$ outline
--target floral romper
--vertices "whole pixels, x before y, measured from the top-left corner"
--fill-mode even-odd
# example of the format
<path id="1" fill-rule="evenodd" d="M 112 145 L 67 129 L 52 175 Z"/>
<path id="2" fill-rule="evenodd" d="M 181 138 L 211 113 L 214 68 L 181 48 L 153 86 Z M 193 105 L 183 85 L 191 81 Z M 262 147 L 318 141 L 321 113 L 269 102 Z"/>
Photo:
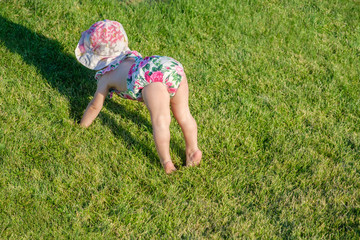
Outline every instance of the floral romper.
<path id="1" fill-rule="evenodd" d="M 127 79 L 127 90 L 122 92 L 115 89 L 110 89 L 109 97 L 112 98 L 114 92 L 121 97 L 133 100 L 143 101 L 142 96 L 142 89 L 147 85 L 153 82 L 162 82 L 166 86 L 171 97 L 173 97 L 180 85 L 183 76 L 185 75 L 183 67 L 180 63 L 172 58 L 164 56 L 152 56 L 143 58 L 137 51 L 129 51 L 124 57 L 111 63 L 110 65 L 96 73 L 95 77 L 98 81 L 102 75 L 116 69 L 126 58 L 130 57 L 135 59 L 135 63 L 130 68 Z"/>

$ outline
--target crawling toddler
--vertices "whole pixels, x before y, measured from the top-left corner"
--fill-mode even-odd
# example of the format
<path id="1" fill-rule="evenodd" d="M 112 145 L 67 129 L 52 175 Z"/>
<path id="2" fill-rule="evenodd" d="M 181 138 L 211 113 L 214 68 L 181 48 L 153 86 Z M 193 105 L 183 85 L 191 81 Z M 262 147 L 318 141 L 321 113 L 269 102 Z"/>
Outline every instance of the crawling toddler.
<path id="1" fill-rule="evenodd" d="M 145 103 L 150 113 L 153 130 L 153 134 L 156 147 L 160 161 L 168 175 L 177 169 L 171 160 L 169 149 L 170 139 L 170 134 L 169 127 L 171 119 L 170 112 L 170 105 L 174 116 L 181 128 L 183 133 L 186 145 L 186 166 L 195 166 L 199 165 L 202 157 L 202 153 L 199 149 L 197 143 L 197 125 L 189 110 L 188 101 L 188 84 L 182 64 L 172 58 L 163 56 L 152 56 L 143 58 L 138 52 L 130 50 L 128 46 L 128 38 L 121 24 L 115 21 L 105 20 L 94 23 L 88 30 L 83 33 L 75 51 L 75 54 L 79 62 L 90 69 L 97 70 L 95 77 L 97 80 L 97 89 L 93 98 L 87 107 L 79 125 L 87 128 L 97 116 L 102 108 L 105 99 L 108 93 L 111 99 L 114 92 L 121 97 L 128 99 L 140 101 Z"/>

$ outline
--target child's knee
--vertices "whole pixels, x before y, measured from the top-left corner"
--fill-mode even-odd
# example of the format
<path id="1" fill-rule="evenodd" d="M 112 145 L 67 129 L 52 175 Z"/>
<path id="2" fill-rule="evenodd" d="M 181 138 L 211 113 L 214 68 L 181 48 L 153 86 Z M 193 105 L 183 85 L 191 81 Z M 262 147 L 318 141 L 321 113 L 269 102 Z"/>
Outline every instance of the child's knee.
<path id="1" fill-rule="evenodd" d="M 169 128 L 171 120 L 171 116 L 169 115 L 159 115 L 157 116 L 152 116 L 152 121 L 153 127 L 160 128 Z"/>
<path id="2" fill-rule="evenodd" d="M 181 114 L 176 116 L 177 118 L 176 117 L 177 122 L 181 125 L 186 125 L 191 124 L 195 121 L 191 114 L 189 113 L 185 114 Z"/>

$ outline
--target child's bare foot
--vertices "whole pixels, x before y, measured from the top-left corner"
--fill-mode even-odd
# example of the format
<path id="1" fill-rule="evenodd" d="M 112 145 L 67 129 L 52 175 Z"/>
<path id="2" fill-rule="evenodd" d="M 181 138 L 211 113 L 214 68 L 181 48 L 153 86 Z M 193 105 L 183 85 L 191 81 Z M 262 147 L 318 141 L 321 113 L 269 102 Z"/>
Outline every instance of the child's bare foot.
<path id="1" fill-rule="evenodd" d="M 176 171 L 176 169 L 173 163 L 171 162 L 173 161 L 168 161 L 164 163 L 163 164 L 164 169 L 166 173 L 166 174 L 170 174 L 175 171 Z"/>
<path id="2" fill-rule="evenodd" d="M 202 153 L 199 149 L 189 154 L 187 154 L 186 165 L 187 166 L 198 166 L 200 164 L 202 156 Z"/>

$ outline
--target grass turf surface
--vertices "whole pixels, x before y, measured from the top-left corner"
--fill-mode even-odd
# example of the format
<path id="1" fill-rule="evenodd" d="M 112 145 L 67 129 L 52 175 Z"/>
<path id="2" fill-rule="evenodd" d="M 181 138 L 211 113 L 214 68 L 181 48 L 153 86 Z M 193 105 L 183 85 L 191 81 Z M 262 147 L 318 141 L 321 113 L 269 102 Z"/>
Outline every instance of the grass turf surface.
<path id="1" fill-rule="evenodd" d="M 184 239 L 221 238 L 234 238 L 339 239 L 360 237 L 360 210 L 360 80 L 360 3 L 356 1 L 299 1 L 220 1 L 184 1 L 69 1 L 48 1 L 2 0 L 0 7 L 0 238 L 20 239 L 47 238 L 180 238 Z M 144 105 L 116 98 L 107 100 L 100 115 L 89 129 L 82 129 L 76 124 L 95 90 L 94 73 L 77 64 L 73 52 L 81 33 L 93 23 L 103 19 L 115 20 L 122 23 L 128 35 L 131 49 L 139 51 L 143 55 L 164 55 L 173 57 L 184 65 L 190 83 L 190 106 L 199 128 L 199 145 L 203 152 L 203 162 L 200 168 L 184 169 L 184 146 L 181 131 L 173 119 L 171 126 L 171 154 L 179 171 L 169 177 L 165 175 L 156 154 L 149 115 Z"/>

